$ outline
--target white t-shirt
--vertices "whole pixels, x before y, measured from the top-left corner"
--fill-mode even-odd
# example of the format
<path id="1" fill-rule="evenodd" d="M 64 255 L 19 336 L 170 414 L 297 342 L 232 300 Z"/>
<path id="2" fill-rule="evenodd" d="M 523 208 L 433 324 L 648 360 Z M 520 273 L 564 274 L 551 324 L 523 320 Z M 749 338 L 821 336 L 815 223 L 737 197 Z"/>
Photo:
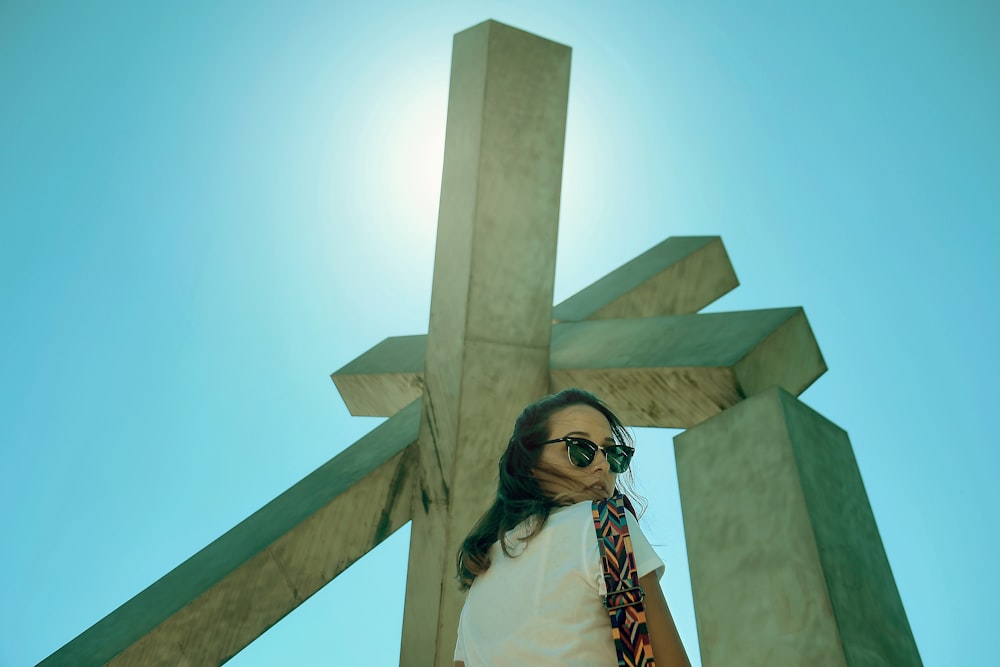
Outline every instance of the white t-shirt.
<path id="1" fill-rule="evenodd" d="M 617 661 L 608 613 L 602 602 L 606 592 L 591 509 L 590 500 L 554 510 L 541 531 L 526 543 L 508 538 L 509 549 L 516 557 L 507 557 L 496 543 L 490 549 L 491 567 L 477 578 L 469 590 L 460 619 L 454 660 L 464 662 L 467 667 L 614 667 Z M 655 571 L 659 579 L 665 568 L 630 512 L 625 512 L 639 576 Z M 512 535 L 524 533 L 517 529 Z"/>

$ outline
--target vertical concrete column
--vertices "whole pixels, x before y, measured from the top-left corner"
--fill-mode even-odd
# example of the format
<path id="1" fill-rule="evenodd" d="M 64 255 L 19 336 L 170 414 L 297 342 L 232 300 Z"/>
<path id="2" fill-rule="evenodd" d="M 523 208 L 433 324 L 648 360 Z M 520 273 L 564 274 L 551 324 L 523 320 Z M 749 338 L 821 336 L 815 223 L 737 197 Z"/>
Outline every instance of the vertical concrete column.
<path id="1" fill-rule="evenodd" d="M 497 462 L 520 408 L 547 392 L 555 258 L 571 49 L 490 20 L 456 35 L 454 41 L 443 174 L 425 371 L 425 384 L 419 446 L 421 470 L 414 506 L 400 664 L 419 667 L 452 665 L 458 618 L 463 600 L 455 578 L 455 555 L 463 538 L 494 497 Z"/>
<path id="2" fill-rule="evenodd" d="M 846 432 L 779 388 L 771 388 L 740 403 L 675 438 L 676 460 L 702 660 L 705 667 L 754 666 L 914 666 L 922 664 L 892 575 Z"/>

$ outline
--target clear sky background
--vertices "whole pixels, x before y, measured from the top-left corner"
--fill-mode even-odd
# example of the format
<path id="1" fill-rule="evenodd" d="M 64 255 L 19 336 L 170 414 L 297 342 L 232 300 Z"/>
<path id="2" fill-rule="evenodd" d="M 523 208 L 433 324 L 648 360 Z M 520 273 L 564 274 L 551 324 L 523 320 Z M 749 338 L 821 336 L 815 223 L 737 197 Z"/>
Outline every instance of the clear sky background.
<path id="1" fill-rule="evenodd" d="M 1000 457 L 995 430 L 1000 149 L 1000 5 L 990 1 L 686 2 L 252 2 L 0 2 L 0 566 L 0 666 L 31 665 L 44 658 L 370 430 L 381 420 L 349 417 L 328 375 L 387 336 L 426 332 L 452 35 L 491 17 L 574 47 L 556 284 L 559 301 L 670 235 L 721 235 L 743 285 L 708 310 L 804 306 L 830 369 L 801 398 L 848 431 L 918 647 L 926 665 L 1000 665 L 996 620 Z M 404 528 L 233 659 L 232 665 L 395 664 L 398 654 L 408 534 Z M 642 523 L 668 565 L 664 586 L 690 652 L 698 656 L 670 433 L 638 430 L 638 483 L 652 503 Z"/>

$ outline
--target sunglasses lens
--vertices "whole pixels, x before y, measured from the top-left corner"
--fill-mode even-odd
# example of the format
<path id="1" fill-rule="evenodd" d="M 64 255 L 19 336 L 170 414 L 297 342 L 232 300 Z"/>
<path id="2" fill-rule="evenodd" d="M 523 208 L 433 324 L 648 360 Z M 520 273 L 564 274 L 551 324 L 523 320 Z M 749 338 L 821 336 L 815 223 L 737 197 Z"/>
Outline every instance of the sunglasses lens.
<path id="1" fill-rule="evenodd" d="M 620 446 L 616 446 L 605 449 L 610 469 L 618 475 L 628 469 L 631 457 L 627 451 Z"/>
<path id="2" fill-rule="evenodd" d="M 570 461 L 577 467 L 587 467 L 593 462 L 597 447 L 585 440 L 575 439 L 567 439 L 567 444 Z"/>

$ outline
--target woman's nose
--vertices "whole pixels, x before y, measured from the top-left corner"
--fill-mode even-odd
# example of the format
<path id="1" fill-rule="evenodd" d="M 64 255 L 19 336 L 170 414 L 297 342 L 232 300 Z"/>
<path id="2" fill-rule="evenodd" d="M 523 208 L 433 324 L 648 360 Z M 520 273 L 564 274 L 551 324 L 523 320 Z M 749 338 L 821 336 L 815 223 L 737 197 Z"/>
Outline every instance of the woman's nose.
<path id="1" fill-rule="evenodd" d="M 608 463 L 607 455 L 604 449 L 598 448 L 598 452 L 594 456 L 591 466 L 598 470 L 603 470 L 607 468 L 609 464 Z"/>

